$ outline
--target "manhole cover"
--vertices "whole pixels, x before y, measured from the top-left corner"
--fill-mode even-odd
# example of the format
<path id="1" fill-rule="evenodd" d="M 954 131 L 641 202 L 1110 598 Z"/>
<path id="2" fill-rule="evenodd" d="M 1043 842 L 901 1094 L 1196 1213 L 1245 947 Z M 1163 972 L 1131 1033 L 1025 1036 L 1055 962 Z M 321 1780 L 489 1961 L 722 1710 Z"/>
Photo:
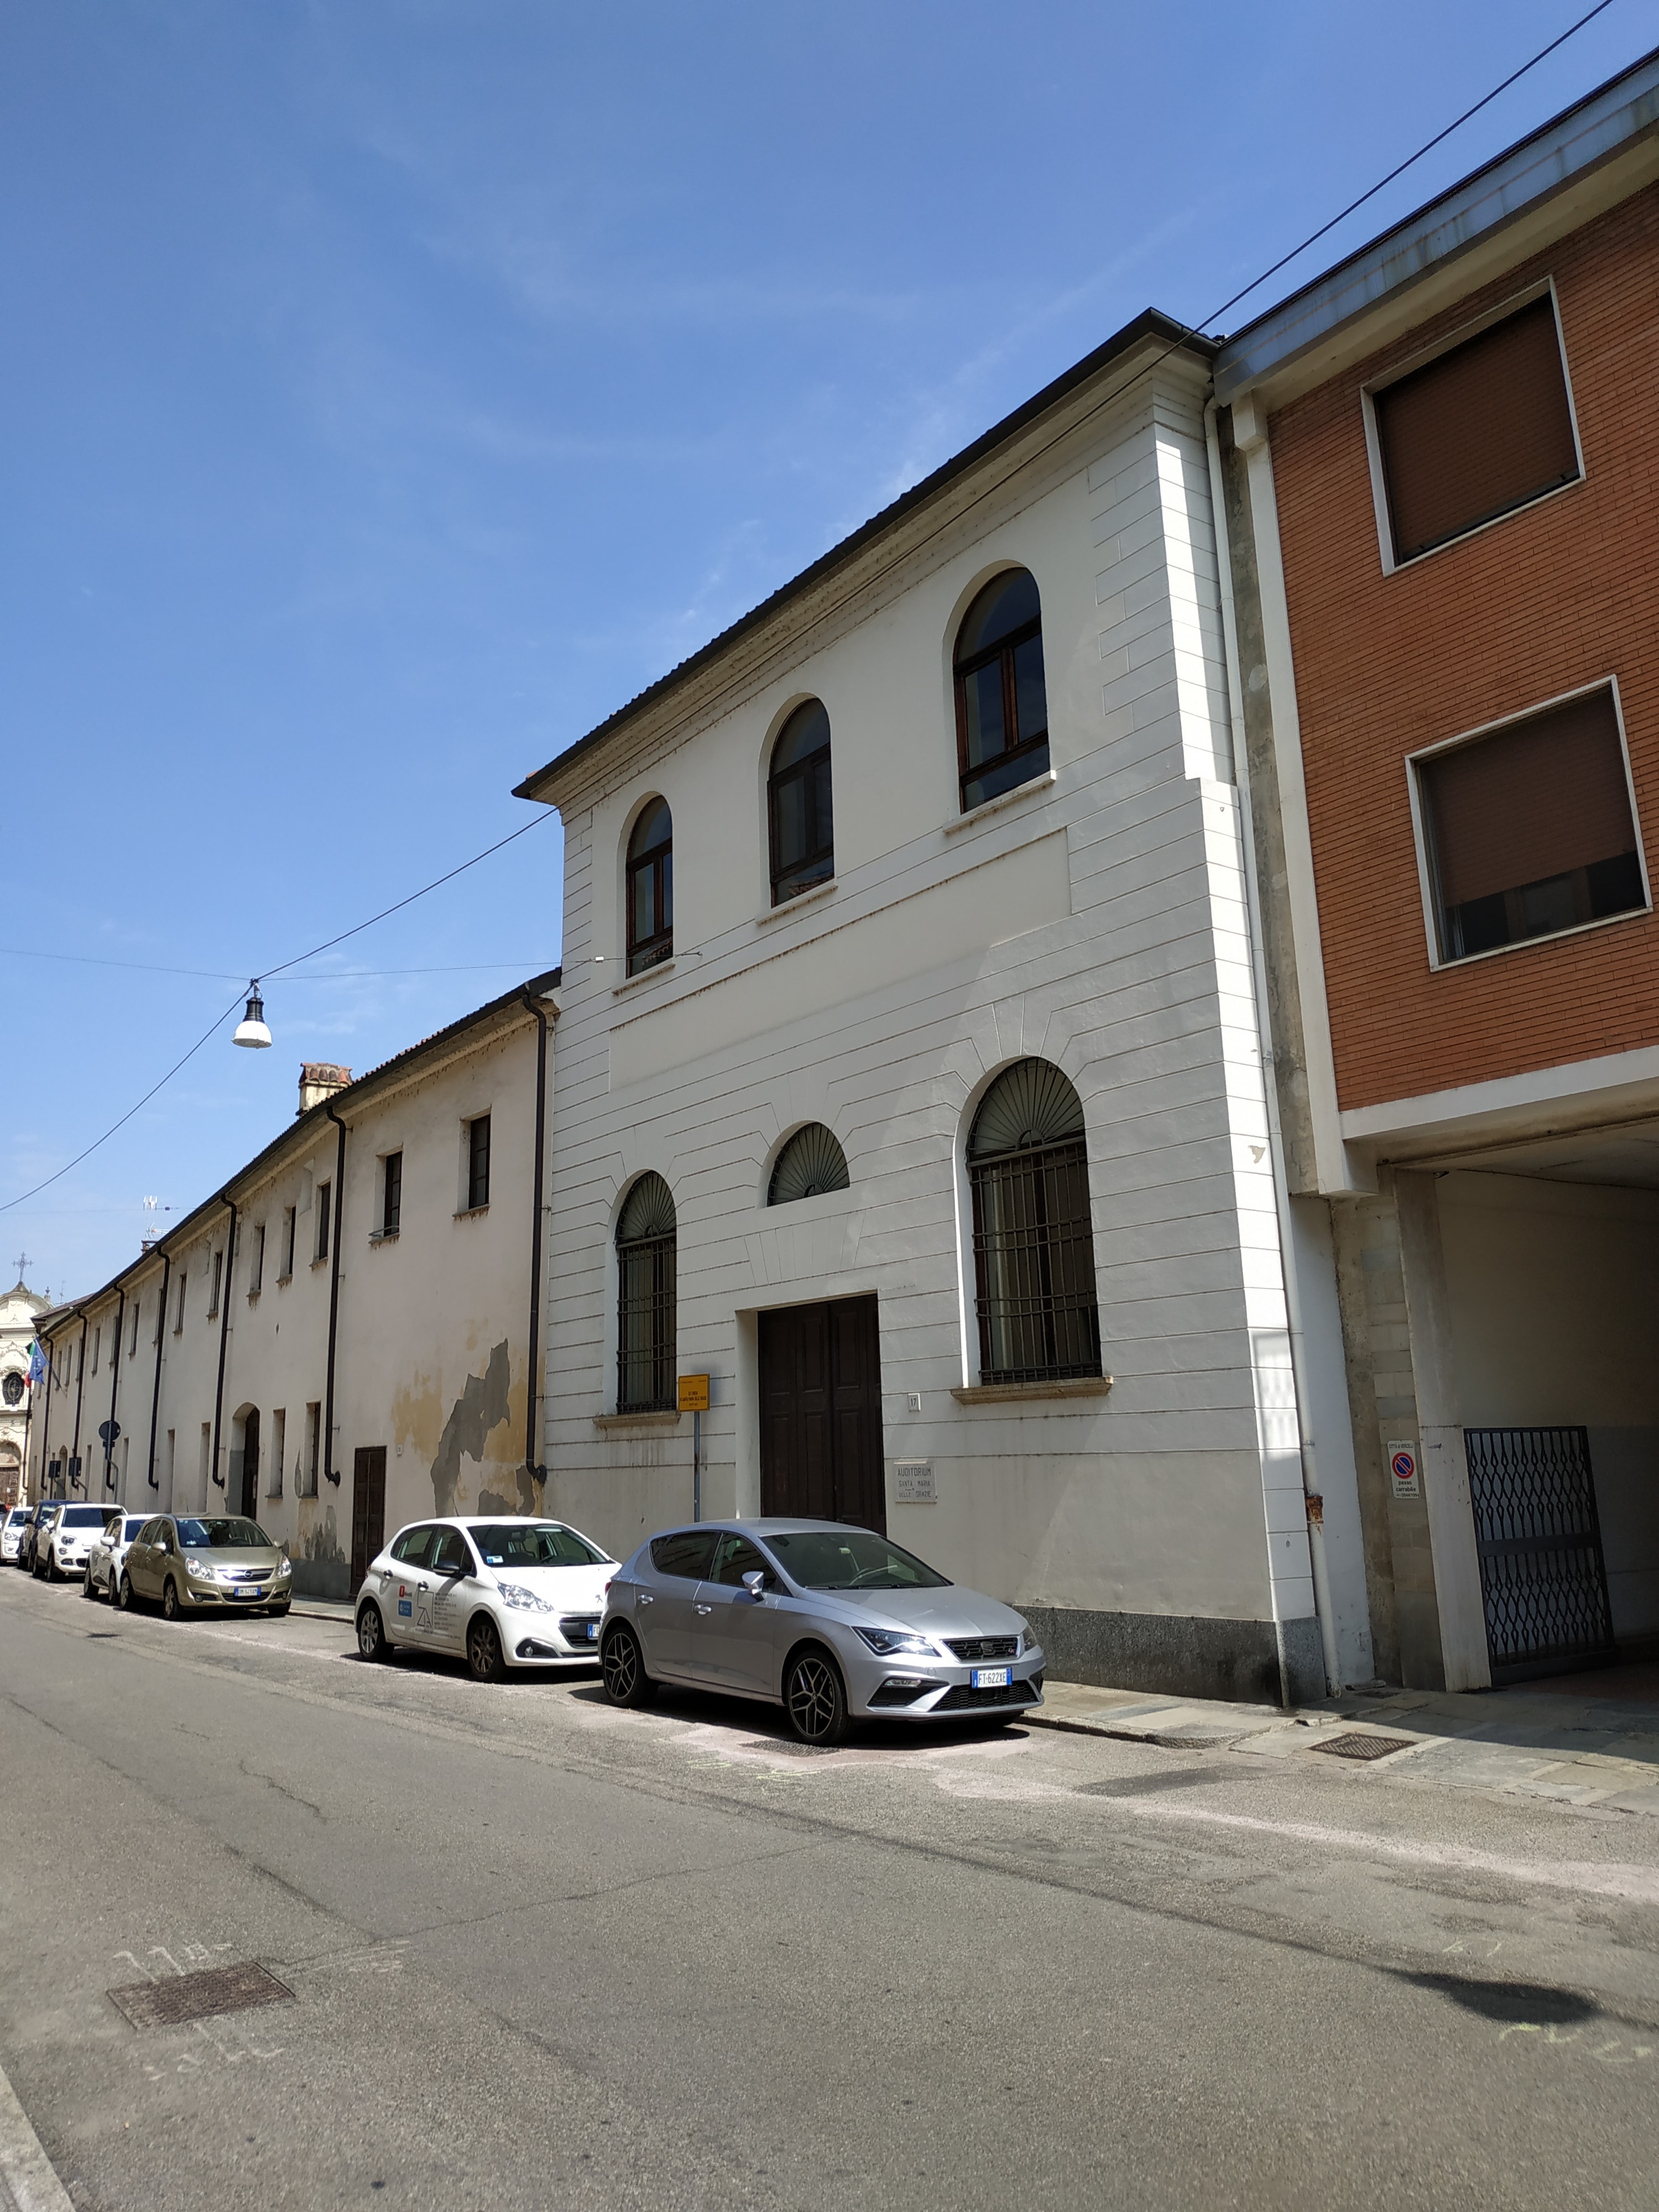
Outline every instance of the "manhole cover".
<path id="1" fill-rule="evenodd" d="M 1413 1746 L 1413 1739 L 1351 1732 L 1340 1735 L 1310 1747 L 1315 1751 L 1351 1760 L 1372 1761 Z"/>
<path id="2" fill-rule="evenodd" d="M 752 1750 L 782 1753 L 793 1756 L 833 1755 L 838 1747 L 831 1745 L 818 1745 L 774 1739 L 760 1739 L 745 1741 L 740 1747 Z"/>
<path id="3" fill-rule="evenodd" d="M 256 1961 L 246 1962 L 109 1990 L 110 2000 L 136 2029 L 179 2025 L 199 2019 L 293 1998 L 294 1993 Z"/>

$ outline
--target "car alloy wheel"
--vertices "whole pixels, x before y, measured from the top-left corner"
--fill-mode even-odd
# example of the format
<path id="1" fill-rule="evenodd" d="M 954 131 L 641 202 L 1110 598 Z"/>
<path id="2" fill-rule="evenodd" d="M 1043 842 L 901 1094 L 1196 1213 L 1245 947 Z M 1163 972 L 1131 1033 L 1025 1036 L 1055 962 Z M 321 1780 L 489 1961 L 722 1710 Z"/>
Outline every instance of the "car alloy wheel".
<path id="1" fill-rule="evenodd" d="M 633 1631 L 624 1624 L 617 1624 L 606 1636 L 601 1652 L 602 1682 L 607 1698 L 613 1704 L 635 1709 L 649 1704 L 654 1697 L 658 1686 L 646 1673 L 641 1650 Z"/>
<path id="2" fill-rule="evenodd" d="M 120 1582 L 115 1572 L 112 1570 L 107 1595 L 110 1602 L 112 1607 L 120 1603 Z"/>
<path id="3" fill-rule="evenodd" d="M 363 1659 L 373 1662 L 386 1661 L 392 1657 L 392 1648 L 386 1636 L 382 1619 L 377 1607 L 371 1602 L 364 1605 L 358 1613 L 356 1626 L 359 1652 Z"/>
<path id="4" fill-rule="evenodd" d="M 89 1560 L 83 1577 L 83 1595 L 89 1601 L 94 1600 L 97 1593 Z"/>
<path id="5" fill-rule="evenodd" d="M 500 1637 L 494 1620 L 487 1613 L 476 1615 L 469 1627 L 466 1640 L 467 1661 L 471 1675 L 476 1680 L 493 1682 L 501 1680 L 507 1673 Z"/>
<path id="6" fill-rule="evenodd" d="M 820 1649 L 810 1648 L 798 1655 L 790 1666 L 786 1689 L 786 1705 L 792 1729 L 799 1741 L 814 1745 L 835 1745 L 845 1741 L 849 1727 L 845 1695 L 838 1669 L 828 1655 Z"/>
<path id="7" fill-rule="evenodd" d="M 130 1612 L 134 1609 L 136 1603 L 136 1594 L 130 1576 L 124 1571 L 119 1581 L 118 1601 L 120 1609 Z"/>
<path id="8" fill-rule="evenodd" d="M 170 1621 L 176 1621 L 180 1618 L 181 1607 L 176 1583 L 170 1576 L 165 1583 L 162 1599 L 162 1611 L 164 1618 Z"/>

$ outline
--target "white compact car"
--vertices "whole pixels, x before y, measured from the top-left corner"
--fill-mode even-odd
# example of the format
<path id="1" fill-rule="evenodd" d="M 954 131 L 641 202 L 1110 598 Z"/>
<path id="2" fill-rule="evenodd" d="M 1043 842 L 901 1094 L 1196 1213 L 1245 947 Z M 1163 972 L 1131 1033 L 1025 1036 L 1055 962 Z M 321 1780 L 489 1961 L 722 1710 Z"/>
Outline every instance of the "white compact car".
<path id="1" fill-rule="evenodd" d="M 401 1648 L 464 1657 L 475 1680 L 499 1680 L 509 1668 L 595 1663 L 605 1588 L 617 1565 L 602 1549 L 565 1523 L 534 1516 L 460 1516 L 413 1524 L 399 1531 L 369 1567 L 356 1598 L 358 1648 L 366 1659 L 387 1659 Z"/>
<path id="2" fill-rule="evenodd" d="M 88 1549 L 85 1568 L 85 1595 L 89 1599 L 106 1596 L 112 1604 L 118 1602 L 119 1580 L 128 1550 L 149 1516 L 144 1514 L 118 1511 L 111 1513 L 105 1526 Z"/>
<path id="3" fill-rule="evenodd" d="M 0 1563 L 15 1565 L 17 1561 L 22 1531 L 33 1517 L 33 1508 L 26 1504 L 14 1506 L 7 1512 L 0 1527 Z"/>
<path id="4" fill-rule="evenodd" d="M 44 1534 L 37 1560 L 37 1571 L 46 1580 L 82 1577 L 88 1554 L 109 1521 L 120 1518 L 118 1509 L 105 1504 L 67 1503 L 62 1507 L 48 1537 Z"/>

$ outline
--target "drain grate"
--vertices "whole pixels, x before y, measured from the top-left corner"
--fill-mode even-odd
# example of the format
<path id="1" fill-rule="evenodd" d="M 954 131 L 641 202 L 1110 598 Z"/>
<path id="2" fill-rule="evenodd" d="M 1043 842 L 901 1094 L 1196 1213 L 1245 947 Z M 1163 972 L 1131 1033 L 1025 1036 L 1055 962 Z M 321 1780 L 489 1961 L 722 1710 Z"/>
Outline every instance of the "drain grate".
<path id="1" fill-rule="evenodd" d="M 136 2030 L 171 2026 L 270 2003 L 293 2001 L 294 1993 L 255 1960 L 111 1990 L 107 1995 Z"/>
<path id="2" fill-rule="evenodd" d="M 1413 1746 L 1415 1739 L 1350 1732 L 1311 1745 L 1311 1750 L 1346 1759 L 1365 1762 L 1376 1760 Z"/>

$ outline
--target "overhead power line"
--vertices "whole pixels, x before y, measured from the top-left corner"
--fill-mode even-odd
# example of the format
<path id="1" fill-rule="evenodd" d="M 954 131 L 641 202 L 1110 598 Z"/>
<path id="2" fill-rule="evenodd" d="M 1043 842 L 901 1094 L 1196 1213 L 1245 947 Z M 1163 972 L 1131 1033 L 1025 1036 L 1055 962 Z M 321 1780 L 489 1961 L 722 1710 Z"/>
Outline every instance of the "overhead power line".
<path id="1" fill-rule="evenodd" d="M 112 959 L 99 956 L 85 956 L 42 951 L 34 948 L 0 948 L 0 957 L 29 960 L 47 959 L 66 963 L 92 965 L 133 972 L 143 972 L 221 981 L 240 981 L 244 970 L 212 971 Z M 538 964 L 533 961 L 503 961 L 377 970 L 349 970 L 325 971 L 308 975 L 289 974 L 288 981 L 331 982 L 436 974 L 453 974 L 507 970 L 532 971 Z"/>

